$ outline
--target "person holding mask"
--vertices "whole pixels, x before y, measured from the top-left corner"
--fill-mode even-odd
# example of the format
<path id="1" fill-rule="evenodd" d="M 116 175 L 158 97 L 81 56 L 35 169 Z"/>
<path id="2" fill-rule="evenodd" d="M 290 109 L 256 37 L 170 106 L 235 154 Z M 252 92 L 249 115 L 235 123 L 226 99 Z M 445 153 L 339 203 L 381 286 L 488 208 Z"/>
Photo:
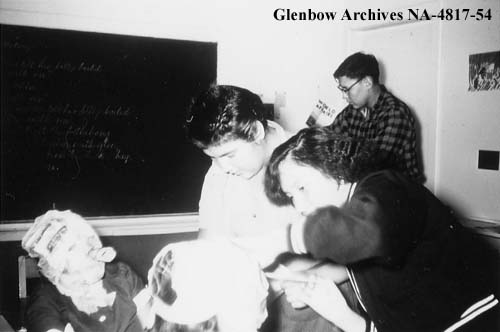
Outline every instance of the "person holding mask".
<path id="1" fill-rule="evenodd" d="M 215 85 L 204 91 L 193 100 L 185 125 L 187 137 L 213 161 L 205 177 L 199 205 L 200 239 L 227 238 L 246 250 L 264 268 L 269 267 L 288 245 L 287 230 L 290 224 L 297 222 L 302 217 L 290 206 L 279 207 L 271 203 L 267 198 L 264 191 L 264 180 L 265 168 L 275 147 L 286 141 L 289 135 L 279 124 L 265 117 L 266 112 L 260 97 L 245 88 L 227 85 Z M 269 310 L 271 320 L 265 323 L 262 331 L 331 331 L 335 330 L 330 323 L 309 308 L 302 310 L 294 310 L 281 295 L 281 290 L 273 288 L 273 292 L 270 296 L 271 302 Z M 316 266 L 320 262 L 307 258 L 295 256 L 287 260 L 287 265 L 296 270 L 304 270 Z"/>
<path id="2" fill-rule="evenodd" d="M 392 168 L 419 182 L 423 182 L 424 178 L 418 163 L 416 141 L 415 120 L 407 105 L 387 90 L 379 81 L 379 67 L 375 56 L 358 52 L 346 58 L 336 70 L 333 75 L 338 84 L 338 88 L 349 105 L 338 115 L 330 126 L 335 132 L 357 138 L 374 140 L 378 149 L 377 157 L 374 162 L 387 168 Z"/>
<path id="3" fill-rule="evenodd" d="M 335 283 L 328 279 L 314 278 L 298 287 L 284 284 L 291 303 L 306 303 L 345 331 L 366 331 L 374 328 L 378 331 L 498 331 L 500 327 L 498 298 L 499 292 L 499 263 L 498 254 L 486 246 L 457 222 L 455 214 L 423 186 L 392 170 L 383 170 L 375 163 L 377 147 L 357 139 L 336 135 L 330 128 L 311 128 L 302 130 L 274 151 L 266 171 L 265 186 L 269 199 L 279 205 L 292 205 L 307 218 L 304 222 L 291 225 L 290 242 L 295 253 L 310 253 L 315 259 L 327 259 L 346 266 L 342 276 L 349 279 L 367 316 L 366 320 L 347 306 Z"/>
<path id="4" fill-rule="evenodd" d="M 259 96 L 246 89 L 234 86 L 218 85 L 210 88 L 199 95 L 192 104 L 185 127 L 188 138 L 208 156 L 213 162 L 205 177 L 199 205 L 200 237 L 208 237 L 219 236 L 233 238 L 261 235 L 285 228 L 290 223 L 297 219 L 298 215 L 289 207 L 277 207 L 268 201 L 264 193 L 263 181 L 265 167 L 274 148 L 285 141 L 290 136 L 280 125 L 266 118 L 264 106 Z"/>

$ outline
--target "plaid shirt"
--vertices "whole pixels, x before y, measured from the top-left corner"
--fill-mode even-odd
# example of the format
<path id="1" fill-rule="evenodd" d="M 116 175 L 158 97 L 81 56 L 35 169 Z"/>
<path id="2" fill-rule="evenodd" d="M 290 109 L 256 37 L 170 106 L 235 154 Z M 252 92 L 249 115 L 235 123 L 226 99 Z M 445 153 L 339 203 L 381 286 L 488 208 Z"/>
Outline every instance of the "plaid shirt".
<path id="1" fill-rule="evenodd" d="M 420 170 L 417 161 L 416 142 L 415 121 L 407 105 L 389 92 L 381 84 L 381 92 L 379 97 L 373 108 L 367 108 L 366 118 L 362 113 L 361 109 L 354 109 L 352 105 L 348 105 L 335 119 L 330 127 L 340 134 L 346 134 L 352 137 L 368 139 L 373 140 L 377 145 L 382 153 L 378 154 L 379 160 L 385 167 L 390 167 L 399 171 L 418 181 L 423 181 L 423 175 Z"/>

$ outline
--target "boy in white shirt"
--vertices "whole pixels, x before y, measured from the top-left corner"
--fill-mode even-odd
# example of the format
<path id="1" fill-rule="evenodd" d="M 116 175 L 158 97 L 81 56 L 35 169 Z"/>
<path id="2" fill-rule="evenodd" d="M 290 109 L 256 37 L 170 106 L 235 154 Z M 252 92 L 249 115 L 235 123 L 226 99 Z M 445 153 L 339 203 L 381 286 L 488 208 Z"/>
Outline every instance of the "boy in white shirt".
<path id="1" fill-rule="evenodd" d="M 231 240 L 242 247 L 259 262 L 262 268 L 268 267 L 278 255 L 289 249 L 288 236 L 288 226 L 302 218 L 292 207 L 279 207 L 271 203 L 264 194 L 264 179 L 265 169 L 275 148 L 287 140 L 289 136 L 280 125 L 266 118 L 266 112 L 260 97 L 248 90 L 240 87 L 225 85 L 216 85 L 203 92 L 194 100 L 185 126 L 188 138 L 208 156 L 213 162 L 205 177 L 199 205 L 200 231 L 200 238 L 224 237 Z M 326 321 L 309 308 L 302 310 L 294 310 L 281 296 L 270 308 L 274 321 L 263 329 L 274 331 L 294 331 L 313 330 L 318 332 L 335 330 L 332 324 Z M 305 259 L 299 265 L 303 268 L 308 268 L 319 262 Z"/>

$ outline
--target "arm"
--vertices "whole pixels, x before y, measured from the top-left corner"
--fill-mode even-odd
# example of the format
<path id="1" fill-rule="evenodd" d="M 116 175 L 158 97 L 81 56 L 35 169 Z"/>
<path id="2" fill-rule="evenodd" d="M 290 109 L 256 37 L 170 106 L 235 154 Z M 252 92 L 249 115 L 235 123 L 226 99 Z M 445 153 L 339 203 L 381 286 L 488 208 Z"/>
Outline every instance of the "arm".
<path id="1" fill-rule="evenodd" d="M 212 164 L 205 176 L 201 192 L 199 204 L 199 231 L 198 238 L 211 238 L 220 235 L 224 232 L 223 225 L 224 219 L 222 215 L 223 207 L 222 195 L 227 177 L 219 173 L 215 165 Z"/>
<path id="2" fill-rule="evenodd" d="M 347 271 L 345 266 L 343 265 L 334 264 L 329 262 L 324 262 L 315 266 L 308 271 L 313 274 L 324 279 L 333 281 L 334 283 L 339 284 L 347 280 L 348 280 L 348 276 Z"/>
<path id="3" fill-rule="evenodd" d="M 307 255 L 294 255 L 287 257 L 288 258 L 280 263 L 288 269 L 293 272 L 302 272 L 305 274 L 309 275 L 313 274 L 319 277 L 327 279 L 339 284 L 347 280 L 348 278 L 347 272 L 345 266 L 332 263 L 328 261 L 323 261 L 312 258 Z"/>
<path id="4" fill-rule="evenodd" d="M 120 262 L 117 263 L 119 270 L 120 277 L 124 280 L 127 287 L 126 291 L 128 296 L 132 299 L 137 296 L 142 289 L 144 289 L 144 283 L 142 280 L 135 272 L 131 267 L 124 263 Z"/>
<path id="5" fill-rule="evenodd" d="M 415 120 L 408 106 L 403 102 L 389 93 L 383 93 L 382 101 L 377 110 L 380 115 L 376 123 L 377 129 L 377 135 L 375 138 L 376 142 L 381 150 L 396 153 L 402 150 L 403 146 L 416 142 Z"/>
<path id="6" fill-rule="evenodd" d="M 340 264 L 348 264 L 358 262 L 365 259 L 378 258 L 387 263 L 396 263 L 403 257 L 414 244 L 423 227 L 421 215 L 423 206 L 413 191 L 403 179 L 387 171 L 371 177 L 359 185 L 350 201 L 340 208 L 332 206 L 319 209 L 308 217 L 303 227 L 292 228 L 294 250 L 301 252 L 310 252 L 315 259 L 329 259 Z"/>
<path id="7" fill-rule="evenodd" d="M 64 331 L 63 331 L 56 329 L 51 329 L 46 332 L 74 332 L 74 330 L 72 326 L 68 323 L 65 327 Z"/>
<path id="8" fill-rule="evenodd" d="M 346 119 L 345 120 L 346 111 L 348 110 L 349 106 L 347 106 L 336 116 L 332 124 L 329 126 L 335 133 L 340 134 L 348 134 L 349 132 L 349 125 Z"/>
<path id="9" fill-rule="evenodd" d="M 405 109 L 402 109 L 402 105 L 394 106 L 393 109 L 387 111 L 382 122 L 378 124 L 378 132 L 375 141 L 380 150 L 389 153 L 397 153 L 403 150 L 403 146 L 406 144 L 410 144 L 416 141 L 416 134 L 414 126 L 413 119 L 408 116 L 409 110 Z"/>
<path id="10" fill-rule="evenodd" d="M 334 264 L 330 262 L 316 260 L 304 255 L 294 255 L 281 262 L 282 263 L 271 273 L 276 274 L 281 274 L 283 277 L 290 276 L 301 279 L 306 279 L 313 275 L 326 279 L 338 284 L 348 280 L 348 274 L 345 266 Z M 286 281 L 270 277 L 269 282 L 274 293 L 278 295 L 282 293 L 283 289 L 289 286 Z M 303 302 L 297 301 L 292 305 L 296 308 L 302 308 L 307 304 Z"/>
<path id="11" fill-rule="evenodd" d="M 290 251 L 289 236 L 289 226 L 274 230 L 262 235 L 233 238 L 232 240 L 234 244 L 243 249 L 252 256 L 259 263 L 262 268 L 268 267 L 282 253 Z"/>
<path id="12" fill-rule="evenodd" d="M 355 216 L 348 212 L 333 206 L 329 206 L 318 210 L 308 217 L 303 230 L 303 238 L 305 249 L 318 259 L 329 259 L 340 264 L 347 264 L 355 262 L 378 255 L 381 251 L 382 241 L 381 229 L 378 227 L 376 218 L 371 213 L 370 217 L 366 218 Z"/>
<path id="13" fill-rule="evenodd" d="M 31 298 L 27 310 L 27 327 L 30 332 L 64 331 L 67 324 L 59 314 L 60 310 L 56 297 L 59 296 L 56 289 L 52 285 L 48 285 L 48 281 L 42 280 L 43 286 L 37 290 Z"/>
<path id="14" fill-rule="evenodd" d="M 336 284 L 327 279 L 319 278 L 311 278 L 309 282 L 293 287 L 289 287 L 285 290 L 287 297 L 293 306 L 294 301 L 305 303 L 322 316 L 346 332 L 365 332 L 367 325 L 365 319 L 350 309 Z"/>
<path id="15" fill-rule="evenodd" d="M 421 179 L 422 175 L 419 169 L 416 152 L 416 134 L 414 120 L 409 110 L 403 102 L 391 104 L 391 109 L 384 110 L 383 120 L 377 124 L 378 130 L 374 142 L 378 149 L 375 159 L 371 162 L 379 169 L 395 169 L 410 176 L 415 179 Z"/>
<path id="16" fill-rule="evenodd" d="M 213 236 L 209 230 L 205 228 L 200 228 L 198 234 L 198 238 L 201 239 L 209 239 L 213 237 Z"/>

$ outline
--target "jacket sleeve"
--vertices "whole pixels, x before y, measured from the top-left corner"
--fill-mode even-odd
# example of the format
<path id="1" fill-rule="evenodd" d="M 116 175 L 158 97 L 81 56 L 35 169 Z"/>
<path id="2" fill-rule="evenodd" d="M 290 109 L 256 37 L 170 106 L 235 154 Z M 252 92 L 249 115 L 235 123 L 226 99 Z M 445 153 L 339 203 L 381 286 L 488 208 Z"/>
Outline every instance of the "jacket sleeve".
<path id="1" fill-rule="evenodd" d="M 34 293 L 30 300 L 27 310 L 27 329 L 31 332 L 45 332 L 51 329 L 64 330 L 66 323 L 63 319 L 60 313 L 60 307 L 57 298 L 58 295 L 56 289 L 50 285 L 49 285 L 47 280 L 45 284 Z"/>
<path id="2" fill-rule="evenodd" d="M 131 267 L 126 264 L 122 262 L 117 262 L 118 272 L 118 278 L 124 281 L 124 288 L 129 298 L 133 298 L 144 288 L 144 284 L 142 280 L 135 272 Z"/>
<path id="3" fill-rule="evenodd" d="M 347 106 L 344 110 L 337 115 L 332 123 L 329 127 L 337 134 L 348 134 L 349 132 L 349 125 L 345 119 L 346 109 L 350 106 Z"/>
<path id="4" fill-rule="evenodd" d="M 304 241 L 307 251 L 318 259 L 328 259 L 341 264 L 350 264 L 369 259 L 376 259 L 383 263 L 390 264 L 399 264 L 413 245 L 416 243 L 418 235 L 421 231 L 418 215 L 415 211 L 416 201 L 414 195 L 410 194 L 405 185 L 389 181 L 377 181 L 359 186 L 350 201 L 340 208 L 332 206 L 321 208 L 308 217 L 304 229 Z"/>

